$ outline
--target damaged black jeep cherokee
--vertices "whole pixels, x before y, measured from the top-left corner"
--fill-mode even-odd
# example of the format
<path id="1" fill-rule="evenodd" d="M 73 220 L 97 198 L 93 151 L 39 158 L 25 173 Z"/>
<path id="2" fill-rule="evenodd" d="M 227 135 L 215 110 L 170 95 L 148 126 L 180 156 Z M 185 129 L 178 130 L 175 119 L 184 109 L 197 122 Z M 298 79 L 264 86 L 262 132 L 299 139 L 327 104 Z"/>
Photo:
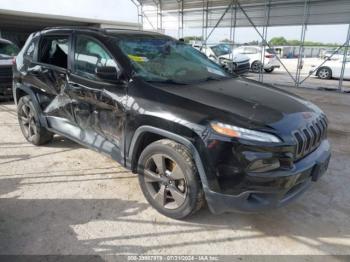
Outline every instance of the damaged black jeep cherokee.
<path id="1" fill-rule="evenodd" d="M 84 28 L 51 28 L 31 35 L 17 58 L 14 73 L 14 95 L 18 108 L 18 117 L 21 129 L 26 139 L 37 146 L 51 141 L 54 134 L 59 134 L 97 151 L 105 154 L 139 175 L 140 186 L 148 202 L 162 214 L 175 218 L 183 218 L 197 211 L 206 201 L 211 211 L 218 214 L 227 211 L 255 212 L 281 206 L 293 200 L 303 192 L 326 171 L 330 157 L 330 145 L 327 139 L 327 118 L 319 108 L 301 98 L 271 86 L 243 78 L 230 75 L 198 51 L 180 41 L 160 34 L 140 31 Z"/>

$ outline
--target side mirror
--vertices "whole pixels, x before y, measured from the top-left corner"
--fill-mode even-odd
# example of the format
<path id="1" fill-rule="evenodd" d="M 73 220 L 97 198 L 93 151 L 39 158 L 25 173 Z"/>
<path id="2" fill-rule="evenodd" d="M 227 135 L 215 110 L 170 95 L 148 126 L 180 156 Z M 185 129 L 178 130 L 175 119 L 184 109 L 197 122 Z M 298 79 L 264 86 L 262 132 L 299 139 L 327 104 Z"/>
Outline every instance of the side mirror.
<path id="1" fill-rule="evenodd" d="M 119 79 L 121 75 L 121 71 L 119 70 L 116 69 L 118 68 L 111 66 L 99 66 L 101 67 L 97 67 L 95 71 L 96 76 L 97 76 L 102 79 L 106 80 L 115 81 Z"/>

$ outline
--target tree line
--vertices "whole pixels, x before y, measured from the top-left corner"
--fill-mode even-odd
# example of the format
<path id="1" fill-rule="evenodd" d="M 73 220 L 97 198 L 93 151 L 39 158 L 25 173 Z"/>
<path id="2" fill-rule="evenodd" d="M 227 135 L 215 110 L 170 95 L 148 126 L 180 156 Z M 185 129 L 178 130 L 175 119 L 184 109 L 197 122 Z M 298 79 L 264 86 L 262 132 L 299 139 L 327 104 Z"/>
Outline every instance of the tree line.
<path id="1" fill-rule="evenodd" d="M 293 39 L 294 40 L 289 40 L 284 37 L 272 37 L 268 42 L 270 46 L 298 46 L 302 43 L 300 42 L 302 41 Z M 319 46 L 336 47 L 340 45 L 336 43 L 327 43 L 311 41 L 304 41 L 304 46 Z M 200 36 L 187 36 L 183 38 L 185 42 L 189 42 L 192 40 L 198 41 L 202 41 L 202 37 Z M 246 45 L 258 45 L 262 43 L 257 40 L 254 40 L 249 42 L 243 43 Z M 226 43 L 231 43 L 232 45 L 232 41 L 229 39 L 224 39 L 219 42 Z"/>

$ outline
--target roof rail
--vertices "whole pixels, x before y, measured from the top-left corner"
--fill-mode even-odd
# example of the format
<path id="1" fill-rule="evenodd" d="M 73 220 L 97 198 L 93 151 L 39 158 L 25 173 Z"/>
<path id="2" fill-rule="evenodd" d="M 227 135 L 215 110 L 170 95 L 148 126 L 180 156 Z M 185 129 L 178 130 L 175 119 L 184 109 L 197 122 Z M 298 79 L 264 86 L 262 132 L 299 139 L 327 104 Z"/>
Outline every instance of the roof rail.
<path id="1" fill-rule="evenodd" d="M 92 26 L 80 26 L 76 25 L 78 26 L 58 26 L 50 27 L 46 27 L 43 29 L 41 30 L 61 29 L 83 29 L 99 31 L 103 30 L 104 29 Z"/>
<path id="2" fill-rule="evenodd" d="M 57 26 L 53 27 L 46 27 L 40 31 L 59 29 L 73 29 L 90 30 L 95 31 L 109 33 L 107 32 L 118 31 L 129 31 L 142 32 L 143 30 L 128 28 L 100 28 L 92 26 Z M 158 32 L 154 32 L 152 33 L 156 33 Z"/>

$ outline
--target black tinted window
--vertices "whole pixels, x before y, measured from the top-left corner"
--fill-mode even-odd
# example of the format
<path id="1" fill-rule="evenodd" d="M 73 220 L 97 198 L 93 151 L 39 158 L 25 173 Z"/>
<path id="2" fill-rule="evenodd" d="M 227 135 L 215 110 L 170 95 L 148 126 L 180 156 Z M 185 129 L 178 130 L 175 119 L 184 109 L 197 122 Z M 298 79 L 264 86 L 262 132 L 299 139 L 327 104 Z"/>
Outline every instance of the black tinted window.
<path id="1" fill-rule="evenodd" d="M 39 52 L 40 50 L 39 62 L 40 62 L 64 68 L 67 68 L 68 54 L 68 37 L 64 36 L 59 36 L 61 37 L 44 37 L 41 42 L 40 45 Z"/>
<path id="2" fill-rule="evenodd" d="M 0 55 L 10 56 L 14 56 L 17 55 L 18 51 L 19 51 L 17 47 L 13 44 L 9 43 L 4 43 L 0 42 Z"/>
<path id="3" fill-rule="evenodd" d="M 99 77 L 96 76 L 96 69 L 99 67 L 115 67 L 118 71 L 118 67 L 112 57 L 107 51 L 100 43 L 93 39 L 89 37 L 83 36 L 78 36 L 77 38 L 75 50 L 75 60 L 74 65 L 75 73 L 84 77 L 95 80 Z"/>

